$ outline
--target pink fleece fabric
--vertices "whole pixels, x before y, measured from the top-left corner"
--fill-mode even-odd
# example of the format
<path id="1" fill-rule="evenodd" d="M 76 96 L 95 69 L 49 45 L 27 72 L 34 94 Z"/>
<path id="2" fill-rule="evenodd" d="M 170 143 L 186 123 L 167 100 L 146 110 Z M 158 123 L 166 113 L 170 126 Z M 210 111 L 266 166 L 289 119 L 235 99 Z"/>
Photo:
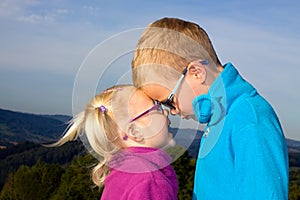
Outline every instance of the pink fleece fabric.
<path id="1" fill-rule="evenodd" d="M 114 156 L 110 164 L 110 173 L 106 178 L 102 195 L 101 200 L 173 200 L 177 200 L 178 184 L 177 178 L 174 170 L 170 164 L 171 160 L 170 156 L 162 150 L 154 148 L 140 147 L 130 147 Z"/>

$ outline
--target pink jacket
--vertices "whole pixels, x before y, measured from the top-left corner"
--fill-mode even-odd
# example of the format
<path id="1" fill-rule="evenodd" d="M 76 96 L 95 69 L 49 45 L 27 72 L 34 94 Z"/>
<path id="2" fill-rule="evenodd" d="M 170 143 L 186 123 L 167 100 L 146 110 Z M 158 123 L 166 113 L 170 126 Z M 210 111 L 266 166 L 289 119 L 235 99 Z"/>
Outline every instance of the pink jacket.
<path id="1" fill-rule="evenodd" d="M 170 166 L 171 159 L 169 155 L 162 150 L 154 148 L 138 147 L 130 147 L 114 156 L 110 164 L 110 173 L 105 180 L 104 189 L 101 200 L 177 200 L 178 183 L 174 169 Z"/>

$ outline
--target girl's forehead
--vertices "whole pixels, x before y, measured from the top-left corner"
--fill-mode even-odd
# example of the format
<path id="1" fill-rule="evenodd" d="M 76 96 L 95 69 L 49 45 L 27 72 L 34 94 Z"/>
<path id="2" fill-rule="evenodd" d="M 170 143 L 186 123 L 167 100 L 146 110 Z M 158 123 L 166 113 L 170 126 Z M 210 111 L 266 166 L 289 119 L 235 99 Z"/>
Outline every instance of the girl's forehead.
<path id="1" fill-rule="evenodd" d="M 129 101 L 128 108 L 128 114 L 130 119 L 131 119 L 139 115 L 150 108 L 154 104 L 152 99 L 149 98 L 144 92 L 140 90 L 136 90 L 132 95 Z"/>

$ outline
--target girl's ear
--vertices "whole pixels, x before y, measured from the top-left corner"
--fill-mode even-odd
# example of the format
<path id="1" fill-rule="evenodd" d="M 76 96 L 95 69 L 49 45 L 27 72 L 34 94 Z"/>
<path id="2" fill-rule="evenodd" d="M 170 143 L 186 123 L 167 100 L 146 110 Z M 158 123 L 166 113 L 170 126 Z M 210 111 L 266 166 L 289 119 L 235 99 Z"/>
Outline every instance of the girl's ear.
<path id="1" fill-rule="evenodd" d="M 127 137 L 132 140 L 136 142 L 140 143 L 144 141 L 144 139 L 143 135 L 136 125 L 133 123 L 132 123 L 127 127 L 126 131 L 127 133 Z"/>
<path id="2" fill-rule="evenodd" d="M 201 63 L 197 62 L 191 62 L 189 66 L 188 65 L 188 69 L 187 73 L 189 77 L 194 78 L 197 82 L 199 81 L 202 85 L 205 82 L 207 74 L 207 72 L 205 68 Z"/>

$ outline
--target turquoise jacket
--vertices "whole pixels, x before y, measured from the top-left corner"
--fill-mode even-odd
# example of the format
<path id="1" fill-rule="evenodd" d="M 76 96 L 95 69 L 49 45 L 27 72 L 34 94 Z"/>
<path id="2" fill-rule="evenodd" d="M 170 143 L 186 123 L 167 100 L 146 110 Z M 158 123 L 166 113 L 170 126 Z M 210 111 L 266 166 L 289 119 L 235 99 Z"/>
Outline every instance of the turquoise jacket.
<path id="1" fill-rule="evenodd" d="M 271 199 L 282 200 L 288 199 L 288 183 L 289 177 L 287 148 L 285 138 L 279 121 L 276 114 L 269 103 L 261 96 L 257 93 L 256 89 L 241 77 L 238 72 L 231 63 L 227 63 L 219 77 L 214 82 L 207 94 L 196 97 L 193 101 L 193 109 L 196 117 L 200 123 L 207 123 L 206 129 L 202 137 L 197 162 L 194 183 L 194 200 L 252 200 L 256 199 L 261 200 L 267 200 Z"/>

